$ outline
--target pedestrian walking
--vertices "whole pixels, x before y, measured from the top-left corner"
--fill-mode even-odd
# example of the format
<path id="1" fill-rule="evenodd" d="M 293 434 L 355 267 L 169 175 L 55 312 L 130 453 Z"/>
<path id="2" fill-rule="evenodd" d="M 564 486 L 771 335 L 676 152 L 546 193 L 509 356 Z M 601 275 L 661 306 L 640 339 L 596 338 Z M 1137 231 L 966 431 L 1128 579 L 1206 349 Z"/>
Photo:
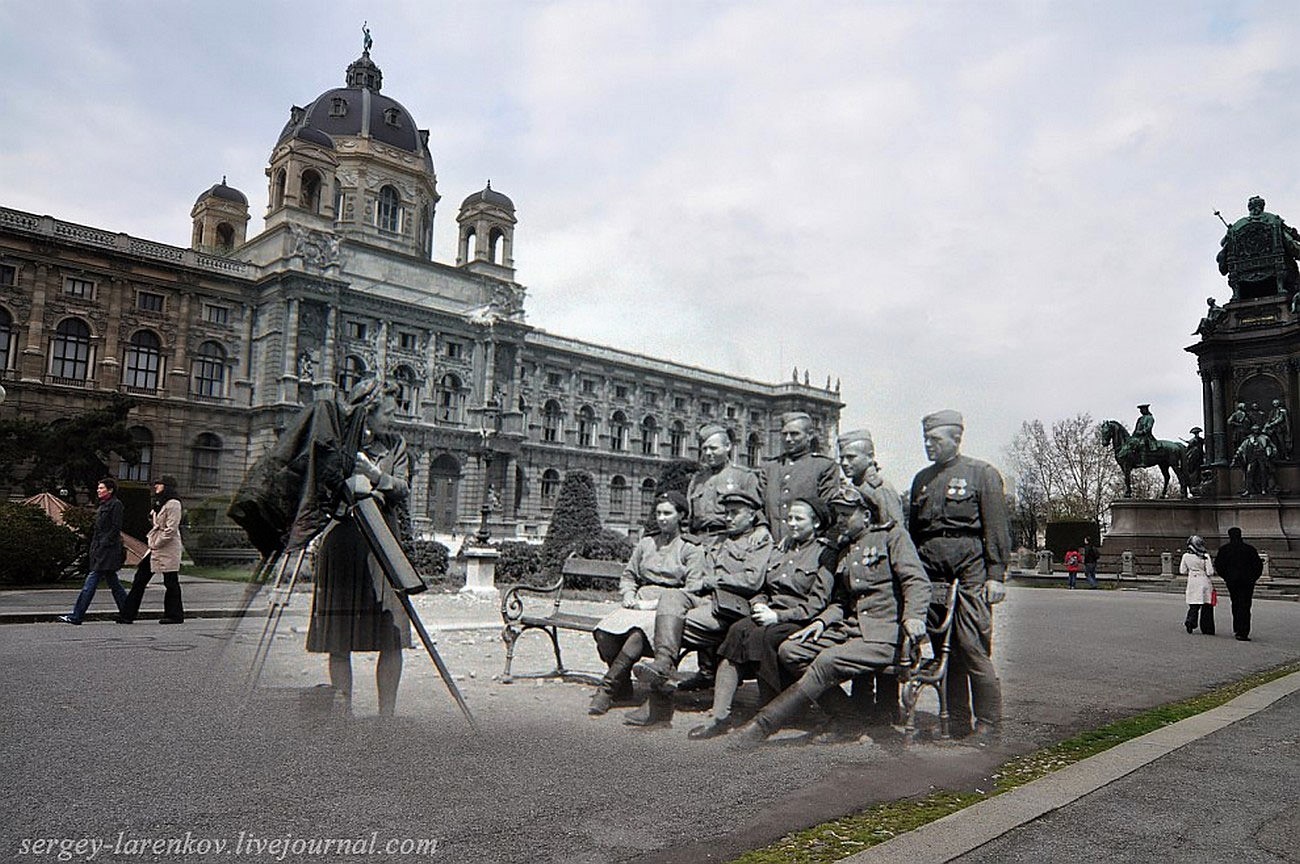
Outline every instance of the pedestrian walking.
<path id="1" fill-rule="evenodd" d="M 161 624 L 180 624 L 185 619 L 178 576 L 183 547 L 180 531 L 182 516 L 182 506 L 176 491 L 177 481 L 173 476 L 163 476 L 153 483 L 154 507 L 150 514 L 150 528 L 147 535 L 148 553 L 137 569 L 131 590 L 117 620 L 121 623 L 132 623 L 138 614 L 145 589 L 154 575 L 162 574 L 165 588 L 164 599 L 164 614 L 160 620 Z"/>
<path id="2" fill-rule="evenodd" d="M 1244 542 L 1241 529 L 1233 526 L 1228 532 L 1229 541 L 1220 547 L 1214 559 L 1214 566 L 1224 580 L 1229 591 L 1234 635 L 1238 641 L 1250 641 L 1251 609 L 1255 584 L 1262 574 L 1263 560 L 1255 547 Z"/>
<path id="3" fill-rule="evenodd" d="M 1064 562 L 1068 577 L 1068 588 L 1072 590 L 1075 589 L 1078 574 L 1082 566 L 1082 555 L 1080 551 L 1076 549 L 1070 549 L 1065 553 Z"/>
<path id="4" fill-rule="evenodd" d="M 124 506 L 116 496 L 117 481 L 110 477 L 105 477 L 97 483 L 96 492 L 99 503 L 95 516 L 90 544 L 89 572 L 70 614 L 58 616 L 57 621 L 80 626 L 101 581 L 107 581 L 120 614 L 127 599 L 126 592 L 116 574 L 125 561 L 125 551 L 121 537 Z"/>
<path id="5" fill-rule="evenodd" d="M 1082 552 L 1083 556 L 1084 573 L 1090 589 L 1096 589 L 1098 586 L 1096 575 L 1099 558 L 1099 551 L 1089 538 L 1085 538 Z"/>
<path id="6" fill-rule="evenodd" d="M 1196 629 L 1198 621 L 1202 635 L 1215 635 L 1215 626 L 1213 610 L 1215 596 L 1211 578 L 1215 572 L 1213 563 L 1207 552 L 1203 539 L 1198 535 L 1193 535 L 1188 539 L 1187 548 L 1180 562 L 1180 573 L 1187 578 L 1185 599 L 1189 607 L 1185 622 L 1185 629 L 1189 635 Z"/>

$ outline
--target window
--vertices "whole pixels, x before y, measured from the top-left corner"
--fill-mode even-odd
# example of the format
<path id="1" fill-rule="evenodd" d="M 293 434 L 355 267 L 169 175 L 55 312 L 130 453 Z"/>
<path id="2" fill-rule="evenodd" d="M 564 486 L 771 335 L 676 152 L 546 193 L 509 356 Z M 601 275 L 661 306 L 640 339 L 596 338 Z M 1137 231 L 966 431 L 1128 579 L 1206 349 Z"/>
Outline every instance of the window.
<path id="1" fill-rule="evenodd" d="M 211 433 L 202 433 L 195 440 L 191 453 L 191 485 L 195 487 L 217 487 L 219 483 L 219 469 L 222 451 L 222 443 L 219 437 Z"/>
<path id="2" fill-rule="evenodd" d="M 88 377 L 91 357 L 90 330 L 87 324 L 76 318 L 63 319 L 56 328 L 51 347 L 50 373 L 56 380 L 61 379 L 66 383 L 84 383 Z"/>
<path id="3" fill-rule="evenodd" d="M 119 471 L 119 479 L 132 481 L 147 482 L 151 479 L 152 471 L 152 452 L 153 436 L 146 427 L 136 426 L 127 430 L 133 442 L 139 447 L 139 458 L 133 466 L 124 462 Z"/>
<path id="4" fill-rule="evenodd" d="M 204 319 L 209 323 L 224 325 L 228 324 L 229 320 L 229 310 L 227 307 L 208 304 L 204 304 Z"/>
<path id="5" fill-rule="evenodd" d="M 659 394 L 654 391 L 644 391 L 644 398 L 647 405 L 651 407 L 656 407 L 659 403 Z"/>
<path id="6" fill-rule="evenodd" d="M 762 425 L 762 414 L 758 411 L 751 411 L 749 414 L 749 424 L 752 426 L 758 426 Z"/>
<path id="7" fill-rule="evenodd" d="M 341 117 L 346 116 L 348 109 L 348 101 L 342 97 L 332 97 L 330 107 L 330 117 Z"/>
<path id="8" fill-rule="evenodd" d="M 457 376 L 449 373 L 440 378 L 437 397 L 438 411 L 438 418 L 441 422 L 459 424 L 463 422 L 463 410 L 465 399 L 462 380 Z"/>
<path id="9" fill-rule="evenodd" d="M 367 323 L 360 321 L 351 320 L 346 322 L 345 327 L 345 333 L 349 339 L 363 340 L 367 338 Z"/>
<path id="10" fill-rule="evenodd" d="M 673 422 L 669 430 L 670 444 L 670 453 L 673 458 L 684 458 L 685 454 L 686 434 L 683 423 L 679 420 Z"/>
<path id="11" fill-rule="evenodd" d="M 11 315 L 5 308 L 0 308 L 0 372 L 13 368 L 15 358 L 13 350 L 15 342 L 13 329 L 13 320 Z"/>
<path id="12" fill-rule="evenodd" d="M 397 392 L 395 399 L 398 411 L 403 415 L 411 416 L 416 413 L 418 406 L 418 383 L 414 370 L 406 365 L 400 365 L 393 372 L 393 379 L 397 386 Z"/>
<path id="13" fill-rule="evenodd" d="M 399 335 L 399 345 L 401 349 L 412 351 L 418 350 L 418 334 L 406 332 L 401 332 Z"/>
<path id="14" fill-rule="evenodd" d="M 641 451 L 642 455 L 651 456 L 657 455 L 658 443 L 658 429 L 657 422 L 653 416 L 646 416 L 643 420 L 641 426 Z"/>
<path id="15" fill-rule="evenodd" d="M 11 265 L 6 265 L 0 264 L 0 286 L 13 286 L 16 282 L 16 268 Z"/>
<path id="16" fill-rule="evenodd" d="M 746 446 L 746 462 L 749 467 L 757 468 L 760 465 L 762 456 L 762 447 L 760 434 L 755 432 L 748 435 Z"/>
<path id="17" fill-rule="evenodd" d="M 344 358 L 338 377 L 338 387 L 345 394 L 351 390 L 365 375 L 367 371 L 366 363 L 359 357 L 354 355 L 349 355 Z"/>
<path id="18" fill-rule="evenodd" d="M 628 492 L 628 485 L 626 479 L 617 475 L 611 479 L 609 488 L 610 504 L 610 517 L 621 517 L 626 515 Z"/>
<path id="19" fill-rule="evenodd" d="M 216 233 L 217 237 L 216 248 L 218 252 L 229 252 L 235 247 L 235 229 L 229 223 L 221 222 L 216 227 Z"/>
<path id="20" fill-rule="evenodd" d="M 546 385 L 552 387 L 560 387 L 562 384 L 562 373 L 550 371 L 546 373 Z"/>
<path id="21" fill-rule="evenodd" d="M 445 356 L 450 359 L 461 359 L 464 354 L 464 347 L 463 343 L 454 341 L 447 341 L 445 344 Z"/>
<path id="22" fill-rule="evenodd" d="M 395 108 L 387 108 L 384 112 L 384 120 L 385 124 L 397 128 L 401 128 L 401 112 Z"/>
<path id="23" fill-rule="evenodd" d="M 157 391 L 160 384 L 162 363 L 161 342 L 156 334 L 148 330 L 140 330 L 131 336 L 126 348 L 123 369 L 122 384 L 130 390 L 152 393 Z"/>
<path id="24" fill-rule="evenodd" d="M 737 408 L 733 405 L 727 405 L 725 409 L 725 417 L 730 420 L 735 420 L 737 416 Z"/>
<path id="25" fill-rule="evenodd" d="M 591 379 L 583 379 L 581 383 L 581 392 L 585 395 L 594 395 L 596 391 L 595 385 L 595 381 Z"/>
<path id="26" fill-rule="evenodd" d="M 625 414 L 617 410 L 612 416 L 610 422 L 610 450 L 618 452 L 626 452 L 628 448 L 629 425 Z"/>
<path id="27" fill-rule="evenodd" d="M 140 311 L 156 313 L 162 313 L 164 310 L 164 299 L 163 295 L 152 292 L 141 291 L 137 293 L 137 307 Z"/>
<path id="28" fill-rule="evenodd" d="M 312 213 L 319 212 L 322 182 L 321 176 L 316 170 L 308 169 L 302 173 L 300 180 L 300 190 L 299 203 L 302 208 Z"/>
<path id="29" fill-rule="evenodd" d="M 277 171 L 275 175 L 272 199 L 272 205 L 274 209 L 283 208 L 285 193 L 287 174 L 285 169 L 282 168 Z"/>
<path id="30" fill-rule="evenodd" d="M 699 407 L 700 412 L 703 416 L 710 417 L 713 413 L 713 404 L 707 400 L 700 400 Z"/>
<path id="31" fill-rule="evenodd" d="M 678 396 L 673 398 L 673 406 L 675 411 L 683 411 L 687 410 L 688 404 L 687 398 Z"/>
<path id="32" fill-rule="evenodd" d="M 396 189 L 391 186 L 384 186 L 380 191 L 376 212 L 377 220 L 377 227 L 384 231 L 395 233 L 399 232 L 401 228 L 401 211 L 400 198 Z"/>
<path id="33" fill-rule="evenodd" d="M 541 483 L 541 509 L 550 510 L 554 508 L 560 485 L 559 473 L 554 469 L 548 469 L 543 472 Z"/>
<path id="34" fill-rule="evenodd" d="M 343 194 L 343 190 L 340 182 L 335 179 L 333 190 L 333 203 L 334 217 L 335 221 L 341 221 L 343 214 L 343 205 L 344 201 Z"/>
<path id="35" fill-rule="evenodd" d="M 616 399 L 625 400 L 628 396 L 628 387 L 625 385 L 619 384 L 614 386 L 614 395 Z"/>
<path id="36" fill-rule="evenodd" d="M 585 406 L 579 411 L 578 424 L 578 430 L 579 446 L 590 448 L 595 445 L 596 419 L 594 411 L 590 406 Z"/>
<path id="37" fill-rule="evenodd" d="M 641 483 L 640 496 L 640 518 L 645 521 L 652 516 L 655 504 L 656 490 L 656 484 L 654 478 L 647 478 Z"/>
<path id="38" fill-rule="evenodd" d="M 562 437 L 562 413 L 559 403 L 554 400 L 548 400 L 543 407 L 543 442 L 558 443 Z"/>
<path id="39" fill-rule="evenodd" d="M 217 342 L 205 341 L 199 348 L 192 363 L 191 378 L 191 394 L 201 399 L 220 399 L 226 396 L 226 355 L 224 350 Z"/>
<path id="40" fill-rule="evenodd" d="M 89 299 L 93 297 L 95 284 L 93 281 L 81 278 L 69 277 L 65 282 L 64 293 L 70 296 L 81 298 Z"/>

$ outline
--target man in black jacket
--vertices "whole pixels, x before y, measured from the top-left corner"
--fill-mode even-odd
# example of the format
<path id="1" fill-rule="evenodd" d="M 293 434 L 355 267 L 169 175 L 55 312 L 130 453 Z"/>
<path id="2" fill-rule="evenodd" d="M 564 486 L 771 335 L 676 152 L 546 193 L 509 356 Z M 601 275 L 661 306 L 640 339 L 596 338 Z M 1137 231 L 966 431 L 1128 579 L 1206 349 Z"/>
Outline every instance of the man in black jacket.
<path id="1" fill-rule="evenodd" d="M 1228 530 L 1229 542 L 1221 546 L 1214 559 L 1214 567 L 1226 583 L 1231 599 L 1231 608 L 1235 638 L 1240 641 L 1250 641 L 1251 608 L 1255 583 L 1262 575 L 1263 561 L 1255 547 L 1243 541 L 1241 528 L 1233 527 Z"/>
<path id="2" fill-rule="evenodd" d="M 105 477 L 98 482 L 96 491 L 99 504 L 96 513 L 90 545 L 88 576 L 70 614 L 59 616 L 57 620 L 64 623 L 80 625 L 102 579 L 108 582 L 120 614 L 127 601 L 127 595 L 117 576 L 117 571 L 123 566 L 125 554 L 121 536 L 124 508 L 121 500 L 116 497 L 117 483 L 112 477 Z"/>

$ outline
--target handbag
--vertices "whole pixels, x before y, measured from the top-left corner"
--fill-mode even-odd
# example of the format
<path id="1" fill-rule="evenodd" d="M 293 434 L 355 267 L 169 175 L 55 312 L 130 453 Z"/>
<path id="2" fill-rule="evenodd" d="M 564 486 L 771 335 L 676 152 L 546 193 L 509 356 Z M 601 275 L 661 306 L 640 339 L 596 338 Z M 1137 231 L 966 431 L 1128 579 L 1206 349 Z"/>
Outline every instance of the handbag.
<path id="1" fill-rule="evenodd" d="M 732 621 L 749 616 L 751 611 L 748 598 L 734 591 L 722 586 L 714 586 L 714 600 L 717 617 L 724 621 Z"/>
<path id="2" fill-rule="evenodd" d="M 1217 606 L 1218 599 L 1217 588 L 1212 588 L 1209 606 L 1213 607 Z"/>

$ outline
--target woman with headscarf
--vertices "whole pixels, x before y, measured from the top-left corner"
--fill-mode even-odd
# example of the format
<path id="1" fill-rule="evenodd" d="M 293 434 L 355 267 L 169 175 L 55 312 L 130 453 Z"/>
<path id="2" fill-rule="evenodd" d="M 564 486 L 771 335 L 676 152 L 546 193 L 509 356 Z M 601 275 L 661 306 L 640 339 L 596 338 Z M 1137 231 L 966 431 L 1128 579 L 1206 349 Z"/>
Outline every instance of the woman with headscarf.
<path id="1" fill-rule="evenodd" d="M 1214 574 L 1214 567 L 1203 540 L 1199 535 L 1191 535 L 1180 563 L 1180 573 L 1187 578 L 1185 599 L 1189 607 L 1185 622 L 1186 633 L 1191 634 L 1196 628 L 1199 620 L 1200 631 L 1205 635 L 1215 635 L 1215 627 L 1213 610 L 1214 590 L 1211 579 Z"/>
<path id="2" fill-rule="evenodd" d="M 312 609 L 307 640 L 307 651 L 329 654 L 329 681 L 349 714 L 353 689 L 351 655 L 355 650 L 379 652 L 376 675 L 380 716 L 390 716 L 394 714 L 402 667 L 402 648 L 411 646 L 409 622 L 394 591 L 371 553 L 364 535 L 353 519 L 345 517 L 332 524 L 321 537 L 316 551 Z M 405 441 L 390 425 L 396 410 L 395 391 L 372 377 L 357 384 L 347 396 L 348 430 L 355 430 L 357 448 L 352 483 L 369 489 L 394 536 L 400 539 L 407 533 L 410 466 Z"/>
<path id="3" fill-rule="evenodd" d="M 179 624 L 184 622 L 184 612 L 178 576 L 183 547 L 180 531 L 182 516 L 182 506 L 176 490 L 177 482 L 173 476 L 163 476 L 153 483 L 154 507 L 150 514 L 150 526 L 147 536 L 148 553 L 137 568 L 131 589 L 117 619 L 119 623 L 132 623 L 137 616 L 146 586 L 154 575 L 162 574 L 165 588 L 163 615 L 160 624 Z"/>
<path id="4" fill-rule="evenodd" d="M 789 684 L 783 677 L 777 651 L 782 642 L 824 609 L 829 602 L 834 583 L 834 552 L 821 534 L 831 522 L 830 511 L 818 497 L 797 498 L 788 506 L 785 537 L 769 561 L 762 590 L 750 600 L 751 614 L 731 625 L 717 653 L 721 661 L 716 674 L 711 722 L 694 728 L 687 735 L 693 739 L 707 739 L 726 734 L 733 727 L 732 704 L 742 678 L 752 676 L 758 679 L 761 704 L 767 704 Z"/>
<path id="5" fill-rule="evenodd" d="M 654 514 L 658 531 L 641 539 L 634 548 L 620 580 L 621 608 L 603 618 L 593 633 L 601 659 L 609 667 L 591 701 L 588 714 L 596 716 L 605 714 L 615 702 L 632 702 L 633 690 L 630 674 L 632 667 L 642 657 L 653 656 L 653 638 L 656 612 L 659 596 L 664 590 L 684 586 L 691 561 L 699 548 L 683 539 L 681 528 L 690 511 L 687 498 L 679 492 L 669 491 L 656 496 Z"/>

